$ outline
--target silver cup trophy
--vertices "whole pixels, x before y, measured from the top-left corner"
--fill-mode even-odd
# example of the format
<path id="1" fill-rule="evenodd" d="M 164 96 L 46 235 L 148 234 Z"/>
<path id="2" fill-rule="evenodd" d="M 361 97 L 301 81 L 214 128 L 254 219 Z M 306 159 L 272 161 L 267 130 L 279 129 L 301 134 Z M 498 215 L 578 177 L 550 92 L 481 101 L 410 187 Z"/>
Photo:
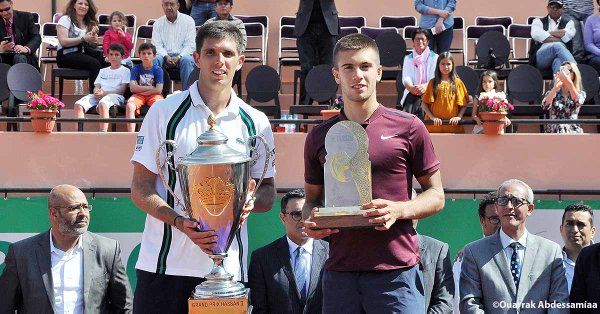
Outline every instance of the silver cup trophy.
<path id="1" fill-rule="evenodd" d="M 268 163 L 271 157 L 271 153 L 265 140 L 262 136 L 250 136 L 245 144 L 250 148 L 252 158 L 231 148 L 226 143 L 229 138 L 215 128 L 216 121 L 212 115 L 208 118 L 209 129 L 197 138 L 198 146 L 192 153 L 175 161 L 173 157 L 177 148 L 175 141 L 169 140 L 163 141 L 157 150 L 156 157 L 157 167 L 161 169 L 166 164 L 177 173 L 183 198 L 183 202 L 175 194 L 159 170 L 159 174 L 167 190 L 182 207 L 188 216 L 198 222 L 200 231 L 214 230 L 218 237 L 216 247 L 209 256 L 215 262 L 210 273 L 206 275 L 206 281 L 197 286 L 192 294 L 192 299 L 236 298 L 243 296 L 246 292 L 244 285 L 233 280 L 233 276 L 226 271 L 223 266 L 223 261 L 238 229 L 245 204 L 254 200 L 254 196 L 263 179 L 268 167 Z M 247 198 L 250 179 L 250 167 L 259 159 L 259 153 L 252 144 L 257 140 L 261 141 L 265 148 L 265 162 L 263 172 L 251 197 Z M 161 163 L 160 158 L 160 153 L 164 146 L 167 152 L 165 161 Z"/>

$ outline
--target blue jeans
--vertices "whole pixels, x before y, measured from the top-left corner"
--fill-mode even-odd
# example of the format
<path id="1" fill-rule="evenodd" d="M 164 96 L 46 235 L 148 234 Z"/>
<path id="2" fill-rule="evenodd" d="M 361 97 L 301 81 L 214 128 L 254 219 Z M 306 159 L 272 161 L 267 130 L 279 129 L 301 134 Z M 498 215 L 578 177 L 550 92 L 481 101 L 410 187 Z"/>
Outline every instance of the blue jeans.
<path id="1" fill-rule="evenodd" d="M 355 313 L 425 313 L 424 286 L 422 274 L 418 264 L 410 268 L 386 271 L 341 272 L 324 270 L 322 281 L 323 301 L 323 314 Z"/>
<path id="2" fill-rule="evenodd" d="M 449 51 L 452 43 L 453 37 L 453 28 L 447 28 L 447 29 L 438 34 L 432 36 L 429 42 L 429 48 L 435 52 L 439 55 L 443 52 Z"/>
<path id="3" fill-rule="evenodd" d="M 194 58 L 190 55 L 181 56 L 178 66 L 180 75 L 181 82 L 185 85 L 189 76 L 193 70 L 195 65 Z M 158 66 L 162 68 L 164 60 L 165 55 L 161 54 L 157 54 L 156 58 L 155 58 L 153 63 Z M 176 53 L 170 53 L 169 56 L 173 57 L 179 55 Z"/>
<path id="4" fill-rule="evenodd" d="M 551 67 L 552 69 L 552 73 L 556 73 L 560 68 L 561 64 L 566 61 L 572 62 L 576 62 L 573 56 L 564 43 L 561 42 L 545 43 L 536 53 L 536 67 L 541 70 L 544 70 Z"/>
<path id="5" fill-rule="evenodd" d="M 204 24 L 207 20 L 213 17 L 217 16 L 216 9 L 216 3 L 195 2 L 192 7 L 190 15 L 194 20 L 196 26 L 200 26 Z"/>

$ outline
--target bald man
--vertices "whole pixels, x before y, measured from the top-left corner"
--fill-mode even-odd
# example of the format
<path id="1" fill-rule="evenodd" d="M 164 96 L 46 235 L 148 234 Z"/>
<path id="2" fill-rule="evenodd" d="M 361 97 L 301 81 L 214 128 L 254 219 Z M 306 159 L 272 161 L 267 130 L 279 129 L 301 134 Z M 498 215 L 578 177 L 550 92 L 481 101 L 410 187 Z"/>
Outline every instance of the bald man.
<path id="1" fill-rule="evenodd" d="M 48 199 L 48 211 L 51 227 L 48 231 L 12 244 L 5 259 L 5 267 L 0 279 L 0 313 L 66 313 L 130 313 L 132 309 L 132 293 L 126 273 L 120 258 L 120 247 L 117 241 L 100 236 L 87 231 L 92 207 L 81 190 L 71 185 L 60 185 L 53 188 Z M 16 223 L 28 223 L 24 220 Z"/>

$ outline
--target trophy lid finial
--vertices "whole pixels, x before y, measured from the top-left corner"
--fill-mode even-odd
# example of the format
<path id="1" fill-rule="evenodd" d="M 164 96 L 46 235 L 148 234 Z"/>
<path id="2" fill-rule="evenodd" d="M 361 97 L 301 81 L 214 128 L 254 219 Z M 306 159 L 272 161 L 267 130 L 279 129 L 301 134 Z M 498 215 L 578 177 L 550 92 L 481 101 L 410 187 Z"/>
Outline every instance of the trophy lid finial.
<path id="1" fill-rule="evenodd" d="M 211 130 L 214 129 L 217 123 L 217 122 L 214 116 L 212 114 L 207 118 L 207 122 Z"/>

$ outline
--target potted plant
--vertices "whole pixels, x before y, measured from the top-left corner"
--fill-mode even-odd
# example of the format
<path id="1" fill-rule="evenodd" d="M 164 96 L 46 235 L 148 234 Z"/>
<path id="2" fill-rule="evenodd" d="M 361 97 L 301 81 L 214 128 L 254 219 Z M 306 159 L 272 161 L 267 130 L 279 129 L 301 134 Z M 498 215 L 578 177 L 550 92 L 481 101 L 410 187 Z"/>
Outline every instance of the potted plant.
<path id="1" fill-rule="evenodd" d="M 321 113 L 323 120 L 327 120 L 333 117 L 338 115 L 343 107 L 343 99 L 341 95 L 338 95 L 334 100 L 329 106 L 329 109 L 321 110 Z"/>
<path id="2" fill-rule="evenodd" d="M 32 126 L 34 132 L 45 133 L 51 133 L 54 127 L 56 120 L 56 116 L 60 108 L 64 108 L 65 105 L 58 99 L 48 95 L 39 90 L 37 93 L 32 92 L 28 92 L 28 97 L 30 101 L 27 105 L 30 114 Z"/>
<path id="3" fill-rule="evenodd" d="M 509 111 L 514 109 L 513 105 L 509 103 L 504 92 L 482 92 L 478 98 L 478 112 L 483 124 L 483 128 L 484 134 L 495 135 L 503 134 L 506 123 L 506 117 Z"/>

